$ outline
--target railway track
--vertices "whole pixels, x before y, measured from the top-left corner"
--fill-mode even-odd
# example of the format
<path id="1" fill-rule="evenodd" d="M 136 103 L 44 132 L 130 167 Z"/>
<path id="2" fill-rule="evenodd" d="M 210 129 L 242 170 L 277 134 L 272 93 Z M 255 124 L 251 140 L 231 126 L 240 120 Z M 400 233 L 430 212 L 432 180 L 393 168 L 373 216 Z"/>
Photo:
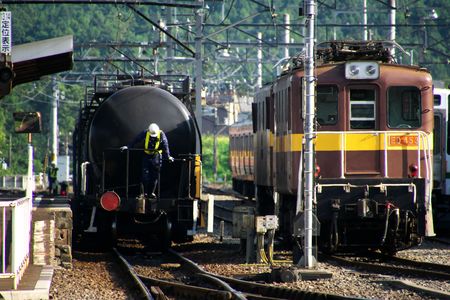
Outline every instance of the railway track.
<path id="1" fill-rule="evenodd" d="M 398 275 L 396 277 L 402 278 L 406 276 L 414 278 L 418 278 L 438 280 L 438 281 L 442 280 L 446 281 L 450 280 L 450 266 L 446 265 L 424 262 L 417 261 L 401 258 L 388 256 L 380 254 L 375 254 L 364 259 L 352 257 L 353 258 L 348 258 L 332 255 L 322 255 L 322 258 L 337 262 L 342 265 L 353 267 L 378 274 Z M 381 282 L 416 291 L 436 297 L 444 299 L 450 299 L 450 293 L 443 291 L 424 287 L 414 284 L 407 280 L 381 280 Z"/>
<path id="2" fill-rule="evenodd" d="M 133 267 L 128 262 L 124 256 L 115 248 L 113 248 L 113 252 L 115 255 L 116 260 L 120 263 L 119 264 L 125 272 L 126 276 L 130 279 L 129 280 L 135 288 L 134 289 L 137 293 L 139 295 L 137 295 L 139 299 L 144 299 L 151 300 L 155 299 L 148 288 L 135 272 Z"/>
<path id="3" fill-rule="evenodd" d="M 167 299 L 171 297 L 178 299 L 233 299 L 242 300 L 246 299 L 257 300 L 273 300 L 300 299 L 304 300 L 315 299 L 313 300 L 327 299 L 336 300 L 359 299 L 363 300 L 363 298 L 350 297 L 321 293 L 308 292 L 296 289 L 273 286 L 266 284 L 241 280 L 204 271 L 199 265 L 173 250 L 169 250 L 170 256 L 180 262 L 180 267 L 174 267 L 177 269 L 175 279 L 163 279 L 142 274 L 133 266 L 132 259 L 127 258 L 116 250 L 115 254 L 119 257 L 123 265 L 129 272 L 140 292 L 142 299 Z M 166 260 L 172 264 L 174 260 L 169 258 L 167 254 L 158 254 L 158 258 L 153 257 L 154 260 Z"/>

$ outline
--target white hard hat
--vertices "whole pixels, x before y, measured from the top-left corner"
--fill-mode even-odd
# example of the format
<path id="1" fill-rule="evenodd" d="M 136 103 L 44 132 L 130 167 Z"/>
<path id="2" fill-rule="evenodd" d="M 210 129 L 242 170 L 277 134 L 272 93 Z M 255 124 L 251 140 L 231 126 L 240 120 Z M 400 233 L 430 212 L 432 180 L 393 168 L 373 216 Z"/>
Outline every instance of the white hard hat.
<path id="1" fill-rule="evenodd" d="M 148 128 L 149 133 L 150 131 L 150 136 L 155 137 L 159 134 L 160 130 L 158 125 L 155 123 L 151 123 Z"/>

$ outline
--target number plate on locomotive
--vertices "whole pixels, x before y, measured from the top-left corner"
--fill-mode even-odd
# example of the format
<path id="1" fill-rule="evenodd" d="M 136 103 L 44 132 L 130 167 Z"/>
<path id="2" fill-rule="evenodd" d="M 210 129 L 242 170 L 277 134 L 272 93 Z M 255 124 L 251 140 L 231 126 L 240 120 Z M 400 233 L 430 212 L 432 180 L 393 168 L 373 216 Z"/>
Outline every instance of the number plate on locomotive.
<path id="1" fill-rule="evenodd" d="M 392 146 L 417 146 L 418 144 L 418 137 L 416 136 L 390 136 L 389 139 L 389 145 Z"/>

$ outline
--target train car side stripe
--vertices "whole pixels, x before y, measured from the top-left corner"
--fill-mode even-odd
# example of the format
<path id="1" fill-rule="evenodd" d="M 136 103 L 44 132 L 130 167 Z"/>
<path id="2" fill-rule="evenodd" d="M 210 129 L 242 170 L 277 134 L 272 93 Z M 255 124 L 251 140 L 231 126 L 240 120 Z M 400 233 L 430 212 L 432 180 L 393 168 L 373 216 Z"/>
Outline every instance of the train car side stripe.
<path id="1" fill-rule="evenodd" d="M 324 133 L 318 132 L 315 141 L 315 147 L 316 151 L 341 151 L 344 149 L 347 151 L 372 151 L 376 150 L 380 151 L 385 150 L 416 150 L 433 149 L 432 134 L 425 134 L 426 138 L 420 138 L 417 134 L 413 134 L 406 132 L 404 134 L 394 133 L 389 133 L 387 137 L 384 133 L 345 133 L 341 134 L 335 133 Z M 274 148 L 274 152 L 297 152 L 301 150 L 301 145 L 304 134 L 289 134 L 276 137 L 272 135 Z"/>

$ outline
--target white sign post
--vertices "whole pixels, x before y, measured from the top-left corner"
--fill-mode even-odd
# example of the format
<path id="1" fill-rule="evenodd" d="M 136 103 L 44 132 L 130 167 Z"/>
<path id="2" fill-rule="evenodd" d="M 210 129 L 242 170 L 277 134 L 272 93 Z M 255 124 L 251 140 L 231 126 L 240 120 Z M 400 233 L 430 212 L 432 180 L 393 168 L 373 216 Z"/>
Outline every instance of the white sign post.
<path id="1" fill-rule="evenodd" d="M 11 29 L 11 12 L 9 11 L 3 11 L 1 12 L 0 13 L 1 18 L 0 31 L 0 53 L 9 54 L 11 53 L 12 46 Z"/>

